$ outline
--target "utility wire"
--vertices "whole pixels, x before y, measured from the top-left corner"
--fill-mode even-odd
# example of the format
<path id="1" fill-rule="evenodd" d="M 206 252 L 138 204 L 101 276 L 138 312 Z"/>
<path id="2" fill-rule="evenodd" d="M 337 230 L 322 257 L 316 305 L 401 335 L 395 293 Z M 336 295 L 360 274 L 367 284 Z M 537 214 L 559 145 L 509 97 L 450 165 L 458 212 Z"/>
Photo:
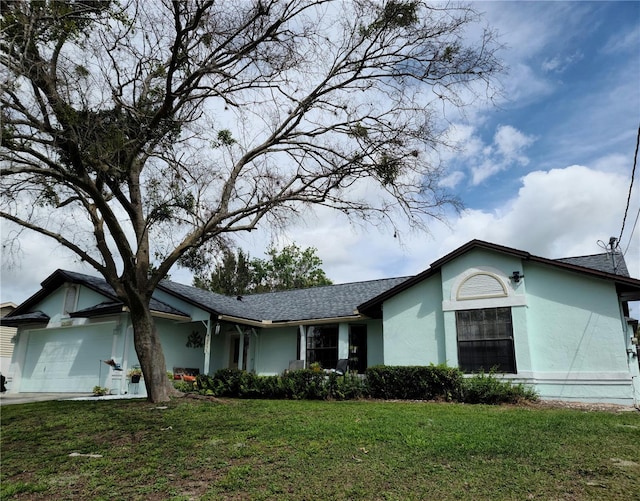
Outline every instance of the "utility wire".
<path id="1" fill-rule="evenodd" d="M 629 241 L 624 251 L 623 255 L 627 255 L 626 254 L 631 244 L 632 240 L 638 221 L 640 217 L 640 208 L 639 208 L 632 228 L 631 233 L 629 237 Z"/>
<path id="2" fill-rule="evenodd" d="M 627 202 L 623 219 L 621 231 L 618 240 L 618 245 L 620 242 L 623 234 L 630 203 L 634 181 L 634 177 L 637 163 L 638 153 L 639 148 L 640 144 L 640 125 L 638 130 L 634 160 L 631 177 L 631 181 L 628 194 Z M 635 229 L 635 223 L 634 226 Z"/>

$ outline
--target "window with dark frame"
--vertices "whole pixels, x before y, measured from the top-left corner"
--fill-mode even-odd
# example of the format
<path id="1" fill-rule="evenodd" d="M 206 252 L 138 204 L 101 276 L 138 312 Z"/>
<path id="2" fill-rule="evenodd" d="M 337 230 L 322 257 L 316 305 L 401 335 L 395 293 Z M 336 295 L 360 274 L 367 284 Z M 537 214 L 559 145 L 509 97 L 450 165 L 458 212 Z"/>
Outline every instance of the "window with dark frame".
<path id="1" fill-rule="evenodd" d="M 307 345 L 306 347 L 307 367 L 313 363 L 319 363 L 323 369 L 331 369 L 335 368 L 338 360 L 338 325 L 323 325 L 313 327 L 307 334 Z"/>
<path id="2" fill-rule="evenodd" d="M 493 308 L 456 311 L 459 368 L 464 372 L 469 373 L 483 370 L 487 372 L 494 368 L 499 372 L 506 373 L 516 373 L 516 366 L 513 337 L 512 315 L 510 307 Z"/>
<path id="3" fill-rule="evenodd" d="M 359 374 L 364 374 L 367 368 L 367 325 L 351 325 L 349 335 L 349 370 L 356 372 Z"/>

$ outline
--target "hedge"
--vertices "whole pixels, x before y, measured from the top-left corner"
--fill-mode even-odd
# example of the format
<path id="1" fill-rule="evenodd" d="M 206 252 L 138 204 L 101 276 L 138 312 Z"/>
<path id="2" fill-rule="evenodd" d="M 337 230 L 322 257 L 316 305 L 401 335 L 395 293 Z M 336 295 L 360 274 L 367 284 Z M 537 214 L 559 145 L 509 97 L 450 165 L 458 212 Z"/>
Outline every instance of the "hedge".
<path id="1" fill-rule="evenodd" d="M 443 365 L 432 365 L 426 366 L 376 366 L 368 368 L 366 372 L 369 392 L 371 398 L 413 400 L 444 400 L 448 401 L 460 399 L 463 380 L 463 374 L 459 369 Z"/>
<path id="2" fill-rule="evenodd" d="M 466 377 L 456 368 L 434 364 L 427 366 L 376 366 L 368 368 L 364 378 L 356 375 L 339 376 L 334 373 L 326 374 L 322 371 L 306 369 L 290 371 L 280 376 L 262 376 L 235 369 L 220 369 L 212 376 L 198 375 L 192 388 L 187 388 L 184 384 L 178 388 L 183 391 L 196 391 L 202 394 L 220 397 L 270 399 L 343 400 L 363 398 L 410 400 L 437 400 L 493 404 L 517 402 L 523 400 L 534 400 L 538 397 L 535 392 L 521 384 L 513 385 L 507 380 L 501 380 L 493 372 Z"/>

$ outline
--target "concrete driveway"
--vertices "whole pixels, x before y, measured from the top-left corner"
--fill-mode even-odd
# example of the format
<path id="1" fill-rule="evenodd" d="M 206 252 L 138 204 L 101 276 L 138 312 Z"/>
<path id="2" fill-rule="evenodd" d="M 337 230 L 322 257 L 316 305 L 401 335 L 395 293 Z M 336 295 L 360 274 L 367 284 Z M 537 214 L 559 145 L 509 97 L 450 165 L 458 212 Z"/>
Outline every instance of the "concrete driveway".
<path id="1" fill-rule="evenodd" d="M 80 397 L 88 397 L 89 395 L 85 393 L 7 393 L 0 393 L 0 406 L 7 405 L 28 403 L 44 401 L 70 399 Z"/>
<path id="2" fill-rule="evenodd" d="M 97 397 L 87 393 L 0 393 L 0 406 L 6 405 L 30 403 L 36 402 L 56 400 L 104 400 L 127 399 L 143 399 L 147 396 L 134 394 L 112 395 L 108 395 Z"/>

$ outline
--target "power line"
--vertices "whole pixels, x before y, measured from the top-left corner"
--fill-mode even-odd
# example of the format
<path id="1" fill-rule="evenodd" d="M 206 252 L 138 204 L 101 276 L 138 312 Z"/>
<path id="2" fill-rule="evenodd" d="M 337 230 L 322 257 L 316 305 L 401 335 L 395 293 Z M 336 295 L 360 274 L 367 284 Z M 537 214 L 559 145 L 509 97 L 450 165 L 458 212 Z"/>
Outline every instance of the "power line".
<path id="1" fill-rule="evenodd" d="M 622 224 L 620 235 L 618 239 L 618 244 L 620 243 L 623 234 L 630 203 L 634 181 L 634 177 L 636 168 L 638 155 L 638 151 L 640 144 L 640 125 L 638 131 L 635 152 L 630 184 L 627 201 Z M 635 229 L 635 223 L 634 226 Z"/>
<path id="2" fill-rule="evenodd" d="M 639 208 L 632 228 L 631 233 L 629 237 L 629 241 L 624 251 L 623 255 L 627 255 L 626 254 L 631 244 L 632 240 L 638 221 L 640 217 L 640 208 Z"/>

